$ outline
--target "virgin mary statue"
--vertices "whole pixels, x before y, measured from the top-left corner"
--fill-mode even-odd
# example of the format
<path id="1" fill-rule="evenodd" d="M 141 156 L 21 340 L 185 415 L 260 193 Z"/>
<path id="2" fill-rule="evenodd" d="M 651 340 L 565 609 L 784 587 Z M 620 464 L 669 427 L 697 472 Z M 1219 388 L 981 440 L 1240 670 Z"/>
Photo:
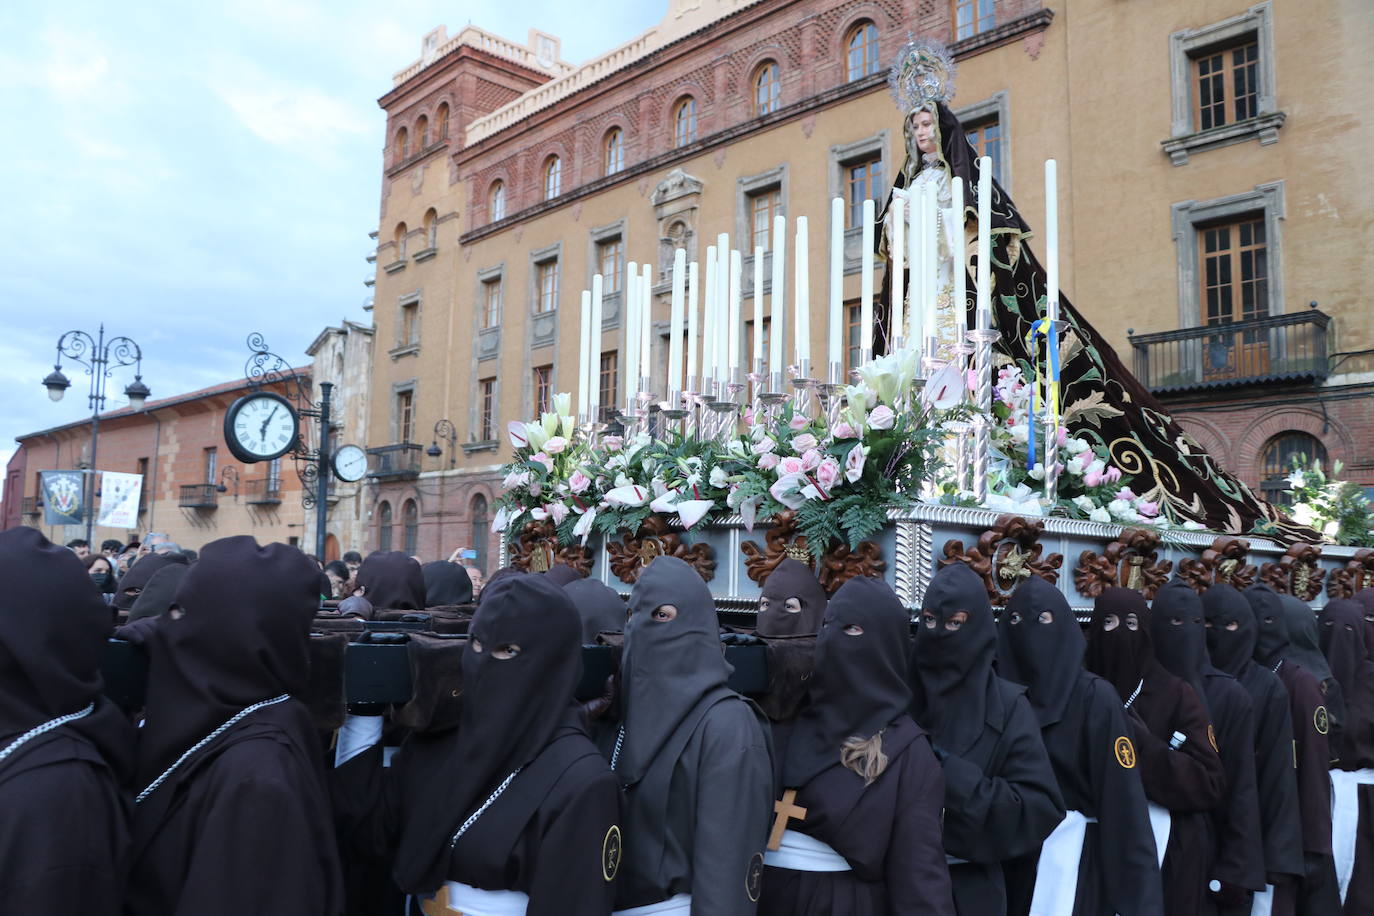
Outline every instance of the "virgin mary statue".
<path id="1" fill-rule="evenodd" d="M 1060 351 L 1062 412 L 1074 435 L 1106 448 L 1114 465 L 1134 477 L 1137 493 L 1160 505 L 1162 514 L 1175 523 L 1193 521 L 1217 532 L 1260 533 L 1286 540 L 1321 540 L 1317 533 L 1293 522 L 1224 469 L 1183 430 L 1126 367 L 1104 338 L 1061 293 Z M 915 196 L 923 184 L 935 192 L 939 214 L 936 336 L 943 352 L 959 342 L 974 322 L 979 159 L 948 104 L 954 94 L 955 65 L 948 50 L 934 41 L 919 38 L 904 45 L 888 77 L 894 98 L 903 113 L 904 161 L 893 182 L 894 193 Z M 994 348 L 1001 357 L 1018 365 L 1026 378 L 1036 377 L 1027 336 L 1033 322 L 1045 315 L 1046 273 L 1031 249 L 1032 232 L 999 182 L 991 181 L 992 322 L 1000 337 Z M 956 268 L 966 270 L 966 300 L 954 303 L 950 232 L 965 232 L 969 262 Z M 961 177 L 965 190 L 964 214 L 954 214 L 951 208 L 951 179 Z M 891 263 L 884 285 L 884 307 L 891 298 Z M 880 253 L 886 255 L 886 231 L 881 232 Z"/>

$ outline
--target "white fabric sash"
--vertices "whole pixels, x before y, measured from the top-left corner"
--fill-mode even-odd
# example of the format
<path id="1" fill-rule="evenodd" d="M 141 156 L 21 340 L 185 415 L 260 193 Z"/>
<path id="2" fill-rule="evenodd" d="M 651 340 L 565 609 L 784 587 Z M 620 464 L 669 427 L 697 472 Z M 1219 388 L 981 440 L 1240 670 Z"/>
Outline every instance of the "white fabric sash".
<path id="1" fill-rule="evenodd" d="M 1271 916 L 1273 905 L 1274 886 L 1271 884 L 1267 884 L 1264 890 L 1255 893 L 1253 899 L 1251 916 Z"/>
<path id="2" fill-rule="evenodd" d="M 1158 865 L 1162 868 L 1171 831 L 1171 814 L 1167 809 L 1153 802 L 1147 802 L 1147 808 L 1155 841 L 1158 861 Z"/>
<path id="3" fill-rule="evenodd" d="M 520 891 L 508 890 L 493 891 L 476 888 L 459 882 L 449 881 L 446 883 L 447 895 L 447 907 L 451 912 L 468 916 L 525 916 L 529 901 L 528 895 Z"/>
<path id="4" fill-rule="evenodd" d="M 679 894 L 661 902 L 614 911 L 612 916 L 659 916 L 659 914 L 691 914 L 691 894 Z"/>
<path id="5" fill-rule="evenodd" d="M 1042 844 L 1030 912 L 1031 916 L 1059 916 L 1073 912 L 1077 889 L 1079 868 L 1084 845 L 1087 824 L 1096 821 L 1075 810 L 1070 810 Z"/>
<path id="6" fill-rule="evenodd" d="M 1341 899 L 1344 903 L 1353 870 L 1359 814 L 1357 787 L 1361 784 L 1374 784 L 1374 770 L 1366 769 L 1351 771 L 1332 769 L 1330 773 L 1332 785 L 1332 846 Z"/>
<path id="7" fill-rule="evenodd" d="M 383 716 L 362 716 L 349 714 L 338 731 L 336 742 L 335 767 L 341 766 L 381 741 L 383 732 Z"/>
<path id="8" fill-rule="evenodd" d="M 826 843 L 798 831 L 784 830 L 779 850 L 765 850 L 764 865 L 798 871 L 819 872 L 838 872 L 851 870 L 850 864 Z"/>

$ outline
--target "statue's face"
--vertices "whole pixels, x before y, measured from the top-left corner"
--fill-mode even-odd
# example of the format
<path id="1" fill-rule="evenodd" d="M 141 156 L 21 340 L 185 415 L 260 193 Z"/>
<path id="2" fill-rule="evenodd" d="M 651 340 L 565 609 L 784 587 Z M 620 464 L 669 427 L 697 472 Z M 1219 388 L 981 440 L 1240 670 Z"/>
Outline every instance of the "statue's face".
<path id="1" fill-rule="evenodd" d="M 911 128 L 918 150 L 924 154 L 931 154 L 937 152 L 937 147 L 934 118 L 931 112 L 923 108 L 912 113 L 910 117 Z"/>

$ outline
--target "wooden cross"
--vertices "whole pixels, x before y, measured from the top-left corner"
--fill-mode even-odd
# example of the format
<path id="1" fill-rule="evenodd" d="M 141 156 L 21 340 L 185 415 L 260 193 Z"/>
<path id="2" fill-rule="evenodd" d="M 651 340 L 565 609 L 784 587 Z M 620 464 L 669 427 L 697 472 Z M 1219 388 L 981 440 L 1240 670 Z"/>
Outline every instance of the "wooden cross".
<path id="1" fill-rule="evenodd" d="M 804 820 L 808 809 L 795 805 L 796 789 L 790 788 L 785 790 L 782 799 L 775 802 L 774 809 L 777 815 L 768 841 L 767 848 L 772 851 L 779 850 L 783 834 L 790 819 Z"/>

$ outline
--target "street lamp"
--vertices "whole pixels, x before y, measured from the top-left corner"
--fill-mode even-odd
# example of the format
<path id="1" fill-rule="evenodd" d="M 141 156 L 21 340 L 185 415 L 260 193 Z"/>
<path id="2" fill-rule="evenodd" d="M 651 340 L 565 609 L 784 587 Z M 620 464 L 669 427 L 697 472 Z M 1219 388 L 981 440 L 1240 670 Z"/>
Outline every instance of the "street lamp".
<path id="1" fill-rule="evenodd" d="M 123 391 L 134 411 L 142 410 L 151 392 L 141 379 L 141 349 L 131 338 L 120 336 L 106 340 L 102 322 L 95 338 L 83 330 L 68 331 L 59 338 L 53 371 L 46 376 L 42 382 L 52 402 L 60 402 L 71 382 L 60 369 L 63 355 L 84 366 L 91 379 L 88 401 L 92 414 L 90 457 L 91 487 L 86 503 L 86 541 L 93 539 L 96 462 L 100 413 L 106 402 L 105 384 L 115 368 L 131 365 L 135 366 L 135 379 Z"/>
<path id="2" fill-rule="evenodd" d="M 431 445 L 426 449 L 426 455 L 433 458 L 438 458 L 443 454 L 443 450 L 438 443 L 441 438 L 448 442 L 449 465 L 452 470 L 456 465 L 456 444 L 457 432 L 455 426 L 446 418 L 437 421 L 433 429 L 433 436 Z"/>

